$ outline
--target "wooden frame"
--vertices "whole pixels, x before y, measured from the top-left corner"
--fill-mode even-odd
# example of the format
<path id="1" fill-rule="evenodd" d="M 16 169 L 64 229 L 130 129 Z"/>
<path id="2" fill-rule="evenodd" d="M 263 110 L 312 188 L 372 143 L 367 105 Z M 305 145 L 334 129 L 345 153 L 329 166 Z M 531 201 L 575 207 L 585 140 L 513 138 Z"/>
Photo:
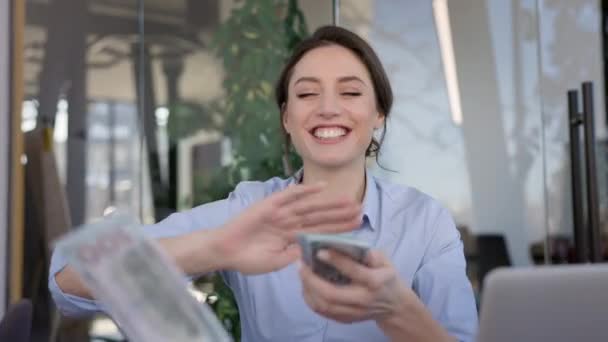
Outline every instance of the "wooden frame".
<path id="1" fill-rule="evenodd" d="M 9 97 L 10 81 L 8 77 L 0 78 L 0 189 L 5 189 L 8 187 L 9 173 L 9 152 L 8 148 L 9 136 L 9 124 L 10 120 L 9 109 Z M 1 191 L 0 194 L 0 318 L 4 315 L 7 303 L 8 285 L 8 229 L 8 195 L 6 191 Z M 10 68 L 9 64 L 10 28 L 10 3 L 7 1 L 0 1 L 0 75 L 8 75 Z"/>
<path id="2" fill-rule="evenodd" d="M 24 174 L 21 159 L 23 152 L 23 135 L 21 129 L 21 117 L 24 87 L 23 78 L 23 67 L 24 63 L 23 50 L 23 40 L 25 25 L 25 0 L 10 0 L 12 32 L 11 39 L 10 77 L 11 81 L 10 90 L 10 156 L 9 201 L 8 205 L 9 213 L 10 256 L 9 273 L 9 302 L 14 303 L 22 297 L 23 279 L 23 253 L 24 231 L 23 219 L 24 199 Z"/>

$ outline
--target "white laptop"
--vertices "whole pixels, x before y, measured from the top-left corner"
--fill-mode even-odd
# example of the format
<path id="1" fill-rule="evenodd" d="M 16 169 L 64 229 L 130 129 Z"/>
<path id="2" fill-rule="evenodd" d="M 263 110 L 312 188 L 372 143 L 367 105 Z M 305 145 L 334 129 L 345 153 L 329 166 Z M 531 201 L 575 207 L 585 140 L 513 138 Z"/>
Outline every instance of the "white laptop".
<path id="1" fill-rule="evenodd" d="M 608 264 L 590 265 L 545 266 L 526 268 L 501 268 L 489 274 L 485 281 L 480 313 L 480 321 L 478 342 L 541 342 L 545 341 L 558 342 L 584 341 L 589 342 L 608 342 Z"/>

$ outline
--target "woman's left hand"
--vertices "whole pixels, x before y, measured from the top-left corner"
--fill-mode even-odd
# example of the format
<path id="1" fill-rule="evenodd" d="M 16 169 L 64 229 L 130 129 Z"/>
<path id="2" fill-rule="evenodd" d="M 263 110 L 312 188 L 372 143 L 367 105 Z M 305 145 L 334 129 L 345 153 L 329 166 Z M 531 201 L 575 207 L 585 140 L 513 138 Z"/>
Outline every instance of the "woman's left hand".
<path id="1" fill-rule="evenodd" d="M 358 263 L 346 256 L 330 250 L 321 250 L 317 256 L 321 260 L 333 266 L 352 280 L 349 285 L 335 285 L 314 274 L 310 268 L 303 264 L 300 270 L 305 301 L 317 313 L 328 318 L 344 323 L 348 323 L 372 319 L 379 323 L 397 314 L 411 300 L 418 301 L 417 297 L 410 288 L 402 282 L 391 262 L 379 251 L 371 251 L 366 255 L 365 265 Z"/>
<path id="2" fill-rule="evenodd" d="M 349 323 L 367 320 L 374 320 L 380 329 L 393 341 L 456 341 L 435 320 L 411 288 L 406 285 L 400 278 L 396 270 L 388 258 L 378 251 L 371 251 L 366 255 L 365 265 L 359 264 L 350 258 L 339 253 L 328 250 L 324 250 L 317 255 L 321 260 L 333 266 L 352 280 L 349 285 L 335 285 L 314 274 L 310 268 L 303 264 L 299 270 L 303 285 L 303 294 L 306 302 L 314 311 L 323 316 L 342 323 Z"/>

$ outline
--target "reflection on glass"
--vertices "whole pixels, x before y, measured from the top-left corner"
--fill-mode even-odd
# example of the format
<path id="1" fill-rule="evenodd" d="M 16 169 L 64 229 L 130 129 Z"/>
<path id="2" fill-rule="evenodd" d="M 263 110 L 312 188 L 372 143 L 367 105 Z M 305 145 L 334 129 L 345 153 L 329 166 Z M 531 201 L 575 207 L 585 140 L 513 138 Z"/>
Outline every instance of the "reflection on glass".
<path id="1" fill-rule="evenodd" d="M 138 26 L 137 1 L 87 0 L 26 1 L 26 25 L 24 33 L 24 59 L 25 96 L 22 117 L 22 129 L 25 133 L 25 144 L 28 152 L 26 170 L 25 226 L 27 239 L 25 249 L 25 282 L 24 296 L 37 299 L 32 335 L 49 336 L 52 312 L 49 303 L 45 272 L 48 261 L 47 249 L 51 249 L 53 240 L 76 226 L 100 217 L 110 207 L 119 207 L 139 214 L 143 197 L 150 191 L 139 186 L 145 183 L 146 168 L 142 168 L 134 66 L 139 56 L 133 46 L 137 44 Z M 67 320 L 62 320 L 58 339 L 74 341 L 87 339 L 87 324 L 75 325 Z M 143 214 L 148 214 L 152 209 L 144 206 Z M 72 324 L 73 329 L 63 329 Z"/>
<path id="2" fill-rule="evenodd" d="M 595 129 L 598 190 L 600 211 L 600 228 L 603 232 L 605 246 L 608 233 L 608 185 L 606 176 L 608 172 L 607 144 L 608 132 L 606 123 L 603 68 L 602 45 L 601 2 L 596 0 L 584 0 L 573 2 L 565 0 L 546 1 L 538 0 L 541 61 L 541 81 L 544 123 L 544 140 L 546 148 L 547 170 L 547 197 L 549 236 L 552 248 L 551 257 L 554 262 L 573 262 L 573 229 L 571 169 L 569 152 L 570 144 L 568 132 L 567 91 L 571 89 L 580 89 L 582 82 L 591 81 L 594 87 Z"/>
<path id="3" fill-rule="evenodd" d="M 386 169 L 375 167 L 375 172 L 394 181 L 419 188 L 435 197 L 450 209 L 462 234 L 466 255 L 469 260 L 469 276 L 478 289 L 485 273 L 491 266 L 486 263 L 494 257 L 504 264 L 526 265 L 531 261 L 530 248 L 536 243 L 543 244 L 545 231 L 540 104 L 538 100 L 538 53 L 535 48 L 538 39 L 534 29 L 534 1 L 497 2 L 477 0 L 447 2 L 448 27 L 451 38 L 462 111 L 461 119 L 452 109 L 446 82 L 450 82 L 440 46 L 442 35 L 436 30 L 441 26 L 433 12 L 432 2 L 411 1 L 388 3 L 383 1 L 341 2 L 341 24 L 361 34 L 370 41 L 387 67 L 395 93 L 395 100 L 380 161 Z M 485 248 L 495 242 L 504 247 L 504 255 L 485 256 L 487 250 L 498 252 L 499 248 Z M 525 28 L 517 22 L 523 18 L 532 21 Z"/>
<path id="4" fill-rule="evenodd" d="M 284 148 L 278 112 L 273 100 L 273 86 L 281 65 L 289 50 L 308 32 L 308 28 L 328 23 L 331 17 L 331 4 L 323 1 L 286 1 L 267 0 L 234 2 L 229 1 L 189 2 L 186 7 L 174 5 L 168 13 L 164 5 L 155 2 L 145 1 L 145 11 L 148 25 L 143 69 L 149 70 L 144 109 L 146 121 L 144 133 L 149 150 L 148 157 L 157 221 L 177 209 L 184 209 L 203 203 L 225 197 L 239 181 L 250 179 L 266 179 L 291 173 L 298 163 L 293 154 Z M 164 26 L 162 30 L 151 30 L 155 18 L 160 15 L 187 20 L 188 29 Z M 192 12 L 201 14 L 193 17 Z"/>
<path id="5" fill-rule="evenodd" d="M 28 2 L 26 9 L 27 21 L 25 35 L 25 88 L 26 100 L 24 104 L 22 127 L 24 131 L 53 129 L 54 150 L 59 176 L 66 188 L 72 224 L 77 225 L 100 216 L 108 206 L 122 207 L 137 212 L 140 201 L 139 188 L 141 173 L 139 159 L 136 91 L 133 72 L 134 59 L 139 57 L 130 50 L 138 30 L 135 0 L 129 3 L 108 1 L 73 2 L 69 0 L 49 2 Z M 76 20 L 65 20 L 67 14 Z"/>
<path id="6" fill-rule="evenodd" d="M 322 0 L 306 1 L 283 0 L 205 1 L 189 1 L 167 7 L 163 3 L 145 0 L 144 4 L 146 20 L 144 58 L 139 67 L 146 72 L 144 115 L 144 134 L 146 142 L 156 220 L 161 219 L 176 210 L 184 210 L 206 202 L 226 198 L 239 181 L 254 179 L 261 180 L 289 174 L 298 167 L 298 160 L 292 152 L 285 149 L 278 110 L 274 101 L 273 86 L 284 60 L 295 44 L 317 26 L 331 22 L 331 2 Z M 215 285 L 210 291 L 216 291 L 219 295 L 213 304 L 217 314 L 234 336 L 239 334 L 239 321 L 238 312 L 228 290 L 219 278 L 204 278 L 198 281 L 198 287 L 208 287 L 210 281 Z M 172 26 L 161 26 L 159 18 L 183 24 Z"/>

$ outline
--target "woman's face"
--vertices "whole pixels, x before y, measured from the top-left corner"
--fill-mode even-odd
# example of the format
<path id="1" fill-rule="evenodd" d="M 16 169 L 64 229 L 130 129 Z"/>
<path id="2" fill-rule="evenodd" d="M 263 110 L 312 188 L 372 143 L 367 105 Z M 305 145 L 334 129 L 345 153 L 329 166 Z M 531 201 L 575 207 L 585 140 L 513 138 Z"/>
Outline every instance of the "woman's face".
<path id="1" fill-rule="evenodd" d="M 365 160 L 365 152 L 371 141 L 374 129 L 382 127 L 384 116 L 377 110 L 374 88 L 368 71 L 363 63 L 349 50 L 337 44 L 313 49 L 305 54 L 295 66 L 288 87 L 288 99 L 284 109 L 283 124 L 286 130 L 290 134 L 292 142 L 305 163 L 327 168 L 332 168 L 363 164 Z"/>

